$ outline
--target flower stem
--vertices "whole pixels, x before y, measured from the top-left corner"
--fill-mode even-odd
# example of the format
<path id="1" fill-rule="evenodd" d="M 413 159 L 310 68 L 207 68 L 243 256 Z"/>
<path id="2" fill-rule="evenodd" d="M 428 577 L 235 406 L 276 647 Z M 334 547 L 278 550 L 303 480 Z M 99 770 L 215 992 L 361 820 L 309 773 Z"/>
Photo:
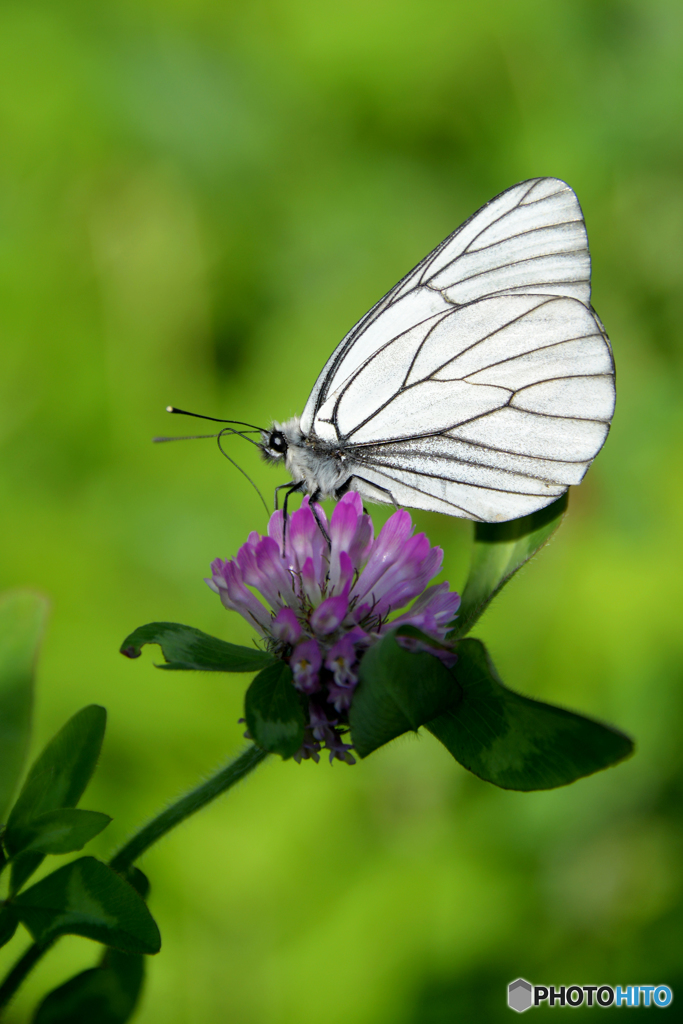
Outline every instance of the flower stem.
<path id="1" fill-rule="evenodd" d="M 234 761 L 218 772 L 214 776 L 191 791 L 152 820 L 127 842 L 109 862 L 109 866 L 117 872 L 124 873 L 146 850 L 177 825 L 201 809 L 244 777 L 261 763 L 269 754 L 264 750 L 254 745 Z"/>
<path id="2" fill-rule="evenodd" d="M 110 860 L 109 867 L 120 873 L 125 873 L 141 855 L 168 832 L 233 786 L 259 765 L 269 754 L 254 744 L 235 760 L 166 809 L 136 833 Z M 10 971 L 0 986 L 0 1010 L 5 1007 L 35 965 L 56 939 L 41 946 L 37 942 L 30 946 Z"/>

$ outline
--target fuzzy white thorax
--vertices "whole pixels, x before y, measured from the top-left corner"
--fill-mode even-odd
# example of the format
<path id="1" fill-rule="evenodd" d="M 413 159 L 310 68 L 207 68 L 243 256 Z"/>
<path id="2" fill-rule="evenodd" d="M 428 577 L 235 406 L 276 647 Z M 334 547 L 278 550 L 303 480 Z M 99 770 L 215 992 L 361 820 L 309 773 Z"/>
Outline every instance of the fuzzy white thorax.
<path id="1" fill-rule="evenodd" d="M 300 417 L 296 416 L 283 423 L 274 421 L 270 430 L 264 437 L 266 458 L 276 462 L 283 460 L 294 484 L 303 483 L 303 492 L 310 494 L 318 494 L 320 498 L 334 498 L 338 490 L 349 478 L 349 470 L 345 465 L 345 459 L 342 453 L 332 445 L 319 439 L 305 436 L 300 428 Z M 283 435 L 287 443 L 287 451 L 282 455 L 268 447 L 268 438 L 278 431 Z"/>

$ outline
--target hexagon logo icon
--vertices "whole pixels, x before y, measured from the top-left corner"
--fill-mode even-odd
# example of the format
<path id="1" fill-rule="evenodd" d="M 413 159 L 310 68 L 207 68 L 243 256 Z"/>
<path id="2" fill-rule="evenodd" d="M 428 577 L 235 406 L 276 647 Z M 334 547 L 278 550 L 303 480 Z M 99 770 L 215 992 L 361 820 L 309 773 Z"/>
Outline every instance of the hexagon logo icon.
<path id="1" fill-rule="evenodd" d="M 532 1006 L 532 985 L 524 979 L 519 978 L 508 985 L 508 1006 L 512 1009 L 520 1013 L 525 1011 Z"/>

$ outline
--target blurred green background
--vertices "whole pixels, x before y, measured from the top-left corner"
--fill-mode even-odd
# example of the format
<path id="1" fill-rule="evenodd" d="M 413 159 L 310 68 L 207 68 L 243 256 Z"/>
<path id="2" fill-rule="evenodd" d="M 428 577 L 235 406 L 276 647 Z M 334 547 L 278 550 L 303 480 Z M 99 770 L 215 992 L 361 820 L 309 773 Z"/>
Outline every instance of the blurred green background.
<path id="1" fill-rule="evenodd" d="M 125 634 L 148 620 L 184 621 L 233 641 L 250 643 L 249 629 L 201 583 L 213 557 L 230 555 L 266 518 L 255 494 L 209 441 L 153 447 L 149 438 L 188 424 L 163 415 L 165 404 L 262 423 L 300 412 L 319 369 L 340 337 L 395 280 L 492 195 L 529 176 L 557 175 L 575 187 L 585 211 L 594 262 L 594 302 L 614 343 L 620 392 L 612 434 L 583 486 L 571 493 L 569 517 L 551 546 L 510 585 L 478 627 L 509 686 L 610 721 L 637 736 L 638 752 L 630 762 L 564 789 L 535 794 L 502 792 L 468 774 L 428 735 L 395 742 L 354 767 L 273 762 L 143 858 L 165 947 L 152 959 L 139 1024 L 310 1024 L 425 1024 L 509 1020 L 504 987 L 519 974 L 538 984 L 667 983 L 679 989 L 669 1017 L 683 1004 L 681 594 L 683 231 L 683 7 L 675 0 L 253 0 L 249 4 L 214 0 L 5 1 L 0 8 L 0 537 L 0 588 L 27 584 L 49 595 L 53 609 L 39 674 L 35 748 L 84 703 L 102 702 L 111 714 L 101 767 L 81 805 L 113 813 L 114 823 L 92 846 L 102 857 L 149 815 L 242 748 L 242 677 L 157 672 L 152 653 L 131 664 L 116 652 Z M 41 994 L 97 959 L 95 944 L 73 937 L 62 941 L 34 974 L 6 1019 L 25 1022 Z M 457 588 L 466 575 L 471 524 L 419 513 L 415 519 L 446 552 L 444 576 Z M 235 439 L 233 452 L 268 495 L 282 479 Z M 23 933 L 1 951 L 3 969 L 26 945 Z"/>

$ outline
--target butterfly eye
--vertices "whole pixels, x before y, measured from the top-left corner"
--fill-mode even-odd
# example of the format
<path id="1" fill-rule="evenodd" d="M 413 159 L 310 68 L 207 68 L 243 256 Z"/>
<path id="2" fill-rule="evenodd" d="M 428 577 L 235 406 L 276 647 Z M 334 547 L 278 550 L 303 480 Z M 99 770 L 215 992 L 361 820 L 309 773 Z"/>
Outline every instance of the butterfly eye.
<path id="1" fill-rule="evenodd" d="M 280 454 L 284 454 L 287 450 L 288 445 L 286 439 L 281 431 L 273 431 L 270 436 L 268 444 L 269 449 Z"/>

